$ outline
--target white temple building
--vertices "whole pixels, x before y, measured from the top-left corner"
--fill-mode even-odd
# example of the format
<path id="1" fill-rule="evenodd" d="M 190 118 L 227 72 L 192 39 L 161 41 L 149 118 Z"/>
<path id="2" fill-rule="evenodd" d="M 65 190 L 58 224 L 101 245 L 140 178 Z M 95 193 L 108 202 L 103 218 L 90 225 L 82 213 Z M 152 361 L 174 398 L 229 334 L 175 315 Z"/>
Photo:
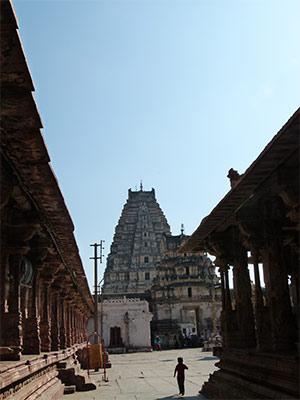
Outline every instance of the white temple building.
<path id="1" fill-rule="evenodd" d="M 115 353 L 146 351 L 152 351 L 151 343 L 150 324 L 153 315 L 149 311 L 149 305 L 147 301 L 136 298 L 128 298 L 125 297 L 105 299 L 100 302 L 98 307 L 99 313 L 98 319 L 99 323 L 98 331 L 104 340 L 106 348 L 110 354 Z M 89 319 L 89 334 L 92 334 L 94 330 L 94 319 Z"/>

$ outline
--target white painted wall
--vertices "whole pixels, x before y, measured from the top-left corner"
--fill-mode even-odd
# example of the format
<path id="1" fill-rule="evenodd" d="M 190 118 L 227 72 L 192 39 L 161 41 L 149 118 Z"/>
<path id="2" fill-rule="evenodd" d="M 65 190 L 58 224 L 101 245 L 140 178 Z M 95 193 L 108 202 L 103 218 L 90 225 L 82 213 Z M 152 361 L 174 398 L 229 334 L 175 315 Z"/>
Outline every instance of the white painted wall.
<path id="1" fill-rule="evenodd" d="M 116 326 L 121 328 L 121 336 L 124 344 L 127 349 L 147 348 L 151 349 L 151 345 L 150 322 L 152 318 L 152 315 L 149 311 L 149 306 L 146 300 L 135 299 L 123 297 L 124 298 L 108 299 L 103 301 L 103 305 L 99 304 L 99 333 L 101 333 L 101 319 L 103 323 L 103 337 L 106 347 L 109 347 L 110 343 L 110 328 Z M 89 322 L 89 334 L 93 333 L 94 327 L 94 322 L 92 318 Z M 103 314 L 101 318 L 101 308 L 103 310 Z"/>

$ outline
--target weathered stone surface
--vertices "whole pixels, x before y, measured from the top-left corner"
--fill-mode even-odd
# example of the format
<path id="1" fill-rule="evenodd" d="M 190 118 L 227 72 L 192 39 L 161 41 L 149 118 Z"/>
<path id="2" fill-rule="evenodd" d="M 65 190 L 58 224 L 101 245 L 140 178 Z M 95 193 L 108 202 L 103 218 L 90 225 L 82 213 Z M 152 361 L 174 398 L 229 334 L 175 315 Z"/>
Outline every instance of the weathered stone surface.
<path id="1" fill-rule="evenodd" d="M 65 385 L 70 386 L 74 385 L 76 387 L 76 391 L 82 391 L 95 390 L 96 386 L 94 384 L 85 382 L 85 377 L 81 375 L 77 375 L 74 368 L 71 368 L 67 369 L 59 370 L 58 376 L 59 378 Z"/>
<path id="2" fill-rule="evenodd" d="M 103 300 L 99 305 L 99 326 L 98 330 L 104 340 L 106 350 L 110 353 L 120 353 L 138 351 L 152 351 L 150 329 L 150 322 L 153 314 L 149 312 L 149 305 L 147 301 L 136 298 L 124 298 L 113 298 Z M 94 319 L 89 320 L 89 334 L 92 334 L 94 330 Z"/>

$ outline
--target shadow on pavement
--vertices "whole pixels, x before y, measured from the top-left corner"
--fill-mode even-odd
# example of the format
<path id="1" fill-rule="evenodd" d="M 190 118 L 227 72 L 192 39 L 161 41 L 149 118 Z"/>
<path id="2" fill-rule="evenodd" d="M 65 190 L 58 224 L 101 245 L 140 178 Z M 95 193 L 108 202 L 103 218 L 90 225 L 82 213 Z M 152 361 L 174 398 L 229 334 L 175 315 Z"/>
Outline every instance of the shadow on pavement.
<path id="1" fill-rule="evenodd" d="M 191 395 L 185 396 L 177 395 L 173 395 L 165 397 L 161 397 L 154 399 L 157 400 L 168 400 L 177 399 L 181 398 L 187 400 L 207 400 L 207 398 L 200 394 L 199 394 L 195 396 L 189 396 Z"/>

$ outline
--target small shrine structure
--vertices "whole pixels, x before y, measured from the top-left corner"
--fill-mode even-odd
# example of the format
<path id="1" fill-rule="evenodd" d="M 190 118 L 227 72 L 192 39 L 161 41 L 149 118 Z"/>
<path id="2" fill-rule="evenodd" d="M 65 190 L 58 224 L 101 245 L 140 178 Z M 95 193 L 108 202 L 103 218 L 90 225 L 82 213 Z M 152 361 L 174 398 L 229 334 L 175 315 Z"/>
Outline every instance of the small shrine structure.
<path id="1" fill-rule="evenodd" d="M 116 353 L 152 351 L 150 329 L 150 322 L 153 314 L 149 312 L 149 305 L 147 301 L 136 298 L 128 298 L 124 297 L 105 299 L 100 301 L 99 306 L 99 330 L 110 354 Z M 91 335 L 94 328 L 94 319 L 89 320 L 89 329 Z"/>

